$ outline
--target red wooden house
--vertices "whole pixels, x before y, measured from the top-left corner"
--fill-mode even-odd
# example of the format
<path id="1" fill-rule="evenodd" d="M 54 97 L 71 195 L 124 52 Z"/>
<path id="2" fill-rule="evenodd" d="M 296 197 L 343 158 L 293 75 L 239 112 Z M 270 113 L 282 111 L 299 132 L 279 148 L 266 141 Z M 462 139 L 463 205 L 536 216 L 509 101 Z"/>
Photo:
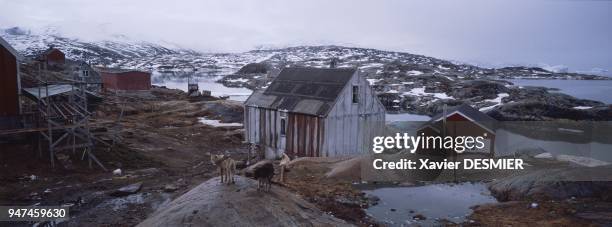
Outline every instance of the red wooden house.
<path id="1" fill-rule="evenodd" d="M 44 62 L 48 65 L 61 65 L 65 64 L 65 54 L 60 50 L 56 48 L 50 47 L 50 48 L 46 50 L 42 53 L 39 55 L 38 60 Z"/>
<path id="2" fill-rule="evenodd" d="M 99 69 L 100 74 L 102 79 L 103 88 L 109 90 L 149 90 L 151 87 L 151 74 L 148 72 L 141 71 L 129 69 Z"/>
<path id="3" fill-rule="evenodd" d="M 0 116 L 0 129 L 13 128 L 18 124 L 18 117 L 20 113 L 20 108 L 19 102 L 21 86 L 20 88 L 19 63 L 21 57 L 17 51 L 8 44 L 5 40 L 0 37 Z"/>
<path id="4" fill-rule="evenodd" d="M 485 146 L 483 149 L 467 150 L 466 153 L 477 153 L 494 155 L 495 140 L 496 134 L 496 120 L 466 104 L 464 104 L 450 108 L 445 112 L 433 116 L 431 120 L 420 127 L 417 131 L 417 135 L 422 136 L 449 136 L 453 137 L 466 136 L 470 136 L 474 137 L 481 136 L 485 138 Z M 434 151 L 426 151 L 430 153 Z"/>

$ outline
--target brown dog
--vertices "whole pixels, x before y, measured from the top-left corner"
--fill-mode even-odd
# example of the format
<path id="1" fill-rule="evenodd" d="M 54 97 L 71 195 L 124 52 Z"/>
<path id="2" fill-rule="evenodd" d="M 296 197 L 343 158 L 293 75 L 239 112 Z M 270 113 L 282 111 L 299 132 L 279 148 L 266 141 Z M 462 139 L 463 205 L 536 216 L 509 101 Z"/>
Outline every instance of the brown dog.
<path id="1" fill-rule="evenodd" d="M 231 184 L 235 183 L 234 179 L 234 175 L 236 170 L 236 165 L 235 161 L 231 158 L 224 155 L 211 155 L 211 163 L 218 166 L 219 172 L 221 179 L 221 183 Z"/>
<path id="2" fill-rule="evenodd" d="M 284 173 L 287 166 L 291 160 L 286 154 L 283 154 L 283 158 L 281 160 L 279 165 L 280 167 L 280 182 L 283 182 L 284 184 Z"/>

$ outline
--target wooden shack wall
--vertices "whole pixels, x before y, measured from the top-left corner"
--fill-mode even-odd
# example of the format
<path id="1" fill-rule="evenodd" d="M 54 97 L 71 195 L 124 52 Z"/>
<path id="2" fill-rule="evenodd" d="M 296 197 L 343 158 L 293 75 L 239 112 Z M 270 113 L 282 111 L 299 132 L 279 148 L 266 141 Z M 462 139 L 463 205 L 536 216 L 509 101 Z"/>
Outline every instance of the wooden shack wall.
<path id="1" fill-rule="evenodd" d="M 324 128 L 324 119 L 320 117 L 301 114 L 288 114 L 288 121 L 287 126 L 288 128 L 286 138 L 286 151 L 289 156 L 294 157 L 318 157 L 322 156 L 322 144 L 325 131 Z"/>
<path id="2" fill-rule="evenodd" d="M 343 90 L 332 109 L 325 120 L 324 127 L 325 128 L 322 152 L 322 156 L 328 156 L 332 157 L 341 156 L 347 156 L 363 154 L 367 154 L 371 149 L 373 136 L 383 136 L 385 124 L 385 111 L 384 107 L 377 98 L 367 81 L 357 73 L 351 80 Z M 353 103 L 352 101 L 352 86 L 359 86 L 359 103 Z"/>
<path id="3" fill-rule="evenodd" d="M 309 115 L 293 113 L 288 113 L 283 117 L 282 112 L 275 110 L 247 106 L 244 113 L 245 121 L 245 137 L 247 142 L 262 145 L 266 150 L 266 157 L 270 158 L 279 157 L 285 152 L 292 157 L 317 157 L 322 155 L 322 149 L 324 130 L 324 119 L 320 117 Z M 286 130 L 286 135 L 281 135 L 281 118 L 285 118 Z"/>
<path id="4" fill-rule="evenodd" d="M 244 112 L 244 116 L 245 138 L 248 143 L 258 144 L 264 148 L 266 153 L 266 158 L 272 158 L 279 157 L 285 149 L 285 136 L 280 136 L 280 121 L 281 117 L 279 111 L 269 109 L 246 106 Z"/>
<path id="5" fill-rule="evenodd" d="M 13 116 L 19 114 L 19 90 L 18 67 L 17 58 L 7 49 L 0 45 L 0 81 L 2 81 L 0 84 L 0 116 Z"/>

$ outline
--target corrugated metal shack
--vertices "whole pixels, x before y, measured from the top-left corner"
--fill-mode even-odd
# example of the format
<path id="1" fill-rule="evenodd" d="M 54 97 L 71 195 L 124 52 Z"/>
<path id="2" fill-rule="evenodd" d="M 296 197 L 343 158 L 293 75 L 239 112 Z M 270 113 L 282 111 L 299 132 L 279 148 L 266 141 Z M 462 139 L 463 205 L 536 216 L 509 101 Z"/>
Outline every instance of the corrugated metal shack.
<path id="1" fill-rule="evenodd" d="M 0 116 L 0 129 L 8 129 L 17 127 L 19 123 L 20 105 L 20 88 L 19 62 L 22 58 L 18 52 L 9 44 L 5 40 L 0 37 Z"/>
<path id="2" fill-rule="evenodd" d="M 151 74 L 148 72 L 141 71 L 130 69 L 98 69 L 102 79 L 104 89 L 117 90 L 149 90 L 151 87 Z"/>
<path id="3" fill-rule="evenodd" d="M 385 110 L 364 78 L 359 75 L 358 69 L 348 68 L 313 68 L 298 67 L 283 69 L 264 92 L 258 91 L 253 93 L 245 103 L 245 135 L 247 142 L 260 145 L 264 150 L 266 158 L 270 159 L 278 157 L 285 153 L 293 157 L 330 157 L 355 155 L 368 153 L 371 148 L 372 138 L 377 135 L 382 135 L 384 130 Z"/>

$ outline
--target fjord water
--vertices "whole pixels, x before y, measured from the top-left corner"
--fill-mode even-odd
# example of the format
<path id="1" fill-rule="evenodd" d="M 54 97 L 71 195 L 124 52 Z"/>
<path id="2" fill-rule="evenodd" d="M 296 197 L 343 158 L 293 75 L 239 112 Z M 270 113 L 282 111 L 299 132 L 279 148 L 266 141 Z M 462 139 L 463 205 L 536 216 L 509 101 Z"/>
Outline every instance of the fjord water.
<path id="1" fill-rule="evenodd" d="M 163 86 L 173 89 L 179 89 L 187 92 L 187 85 L 189 80 L 198 82 L 200 91 L 205 90 L 210 90 L 212 96 L 229 96 L 229 100 L 244 101 L 252 94 L 252 90 L 245 88 L 238 88 L 228 87 L 216 82 L 223 77 L 223 72 L 213 71 L 182 72 L 181 72 L 158 72 L 156 71 L 152 73 L 152 85 Z"/>
<path id="2" fill-rule="evenodd" d="M 603 102 L 607 104 L 612 104 L 612 80 L 559 80 L 555 79 L 551 80 L 539 79 L 510 79 L 509 81 L 519 86 L 537 86 L 560 89 L 558 91 L 578 98 L 594 100 Z"/>

